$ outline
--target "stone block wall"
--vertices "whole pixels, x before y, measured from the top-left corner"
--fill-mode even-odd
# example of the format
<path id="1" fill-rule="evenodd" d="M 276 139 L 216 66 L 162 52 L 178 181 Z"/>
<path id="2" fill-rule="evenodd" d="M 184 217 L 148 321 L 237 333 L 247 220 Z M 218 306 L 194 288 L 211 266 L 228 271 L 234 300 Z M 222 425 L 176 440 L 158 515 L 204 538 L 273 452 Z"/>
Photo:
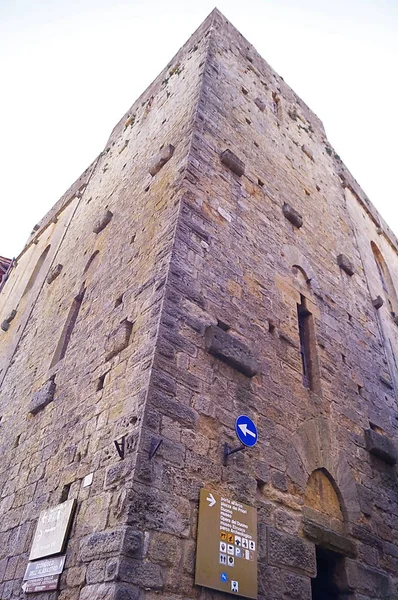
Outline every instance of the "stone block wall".
<path id="1" fill-rule="evenodd" d="M 317 573 L 316 544 L 339 550 L 344 558 L 344 590 L 357 600 L 397 598 L 397 467 L 370 450 L 369 439 L 392 456 L 397 440 L 397 419 L 395 358 L 398 341 L 385 287 L 370 242 L 377 240 L 394 282 L 398 276 L 396 241 L 329 145 L 321 122 L 216 9 L 115 128 L 99 159 L 39 225 L 19 258 L 2 293 L 1 321 L 17 310 L 7 332 L 1 332 L 1 439 L 0 598 L 21 598 L 20 584 L 39 510 L 74 496 L 78 503 L 59 593 L 47 596 L 64 600 L 221 598 L 222 594 L 193 586 L 199 489 L 203 486 L 258 508 L 260 600 L 311 600 L 311 580 Z M 259 444 L 222 462 L 224 443 L 235 445 L 234 420 L 242 412 L 255 420 L 259 433 Z M 297 307 L 308 319 L 311 377 L 304 378 Z M 83 477 L 94 472 L 92 485 L 82 488 Z M 387 301 L 378 310 L 372 302 L 378 295 Z M 46 281 L 57 265 L 63 265 L 57 276 Z M 327 490 L 322 502 L 314 490 Z"/>
<path id="2" fill-rule="evenodd" d="M 205 23 L 115 127 L 105 148 L 84 176 L 78 180 L 36 228 L 19 257 L 1 294 L 1 321 L 15 309 L 16 313 L 6 332 L 1 332 L 0 444 L 2 459 L 0 463 L 0 598 L 22 598 L 21 583 L 39 511 L 70 498 L 77 498 L 77 508 L 67 552 L 67 559 L 58 597 L 62 599 L 128 597 L 135 583 L 119 573 L 119 566 L 126 571 L 142 558 L 143 535 L 128 526 L 126 509 L 133 484 L 137 448 L 167 278 L 184 176 L 208 43 Z M 169 152 L 155 173 L 152 164 L 163 148 Z M 114 442 L 125 439 L 124 460 L 120 458 Z M 92 484 L 83 488 L 83 478 L 93 472 Z M 151 573 L 142 567 L 147 586 L 152 582 Z"/>

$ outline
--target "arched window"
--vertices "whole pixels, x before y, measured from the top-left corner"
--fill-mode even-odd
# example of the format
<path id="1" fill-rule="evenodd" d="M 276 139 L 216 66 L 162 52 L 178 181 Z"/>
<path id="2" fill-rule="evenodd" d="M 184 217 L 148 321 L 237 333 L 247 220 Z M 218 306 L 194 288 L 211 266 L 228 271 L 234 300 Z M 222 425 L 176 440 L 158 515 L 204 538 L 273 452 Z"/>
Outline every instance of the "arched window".
<path id="1" fill-rule="evenodd" d="M 386 263 L 383 256 L 380 251 L 376 244 L 372 240 L 371 247 L 380 278 L 384 293 L 387 304 L 394 318 L 398 312 L 398 301 L 393 281 Z"/>
<path id="2" fill-rule="evenodd" d="M 42 253 L 39 259 L 38 260 L 29 280 L 22 295 L 23 298 L 29 291 L 30 291 L 33 286 L 38 275 L 42 267 L 49 252 L 51 246 L 49 244 Z"/>

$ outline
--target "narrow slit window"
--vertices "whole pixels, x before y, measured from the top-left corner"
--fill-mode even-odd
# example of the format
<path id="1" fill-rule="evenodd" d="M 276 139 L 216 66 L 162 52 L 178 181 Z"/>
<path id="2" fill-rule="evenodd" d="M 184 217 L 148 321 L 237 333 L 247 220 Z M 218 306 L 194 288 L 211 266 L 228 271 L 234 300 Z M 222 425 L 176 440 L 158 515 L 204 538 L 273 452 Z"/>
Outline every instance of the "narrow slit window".
<path id="1" fill-rule="evenodd" d="M 83 285 L 82 288 L 78 295 L 74 299 L 70 309 L 55 352 L 52 361 L 51 368 L 64 358 L 79 313 L 85 292 L 85 288 Z"/>
<path id="2" fill-rule="evenodd" d="M 312 328 L 312 313 L 307 309 L 305 297 L 301 295 L 301 303 L 297 305 L 297 311 L 300 346 L 301 364 L 302 362 L 303 385 L 309 389 L 313 389 L 314 375 L 313 371 L 314 355 Z"/>
<path id="3" fill-rule="evenodd" d="M 48 245 L 43 252 L 38 260 L 32 273 L 26 286 L 22 295 L 23 298 L 32 288 L 36 280 L 39 273 L 40 272 L 45 261 L 50 249 L 50 245 Z"/>

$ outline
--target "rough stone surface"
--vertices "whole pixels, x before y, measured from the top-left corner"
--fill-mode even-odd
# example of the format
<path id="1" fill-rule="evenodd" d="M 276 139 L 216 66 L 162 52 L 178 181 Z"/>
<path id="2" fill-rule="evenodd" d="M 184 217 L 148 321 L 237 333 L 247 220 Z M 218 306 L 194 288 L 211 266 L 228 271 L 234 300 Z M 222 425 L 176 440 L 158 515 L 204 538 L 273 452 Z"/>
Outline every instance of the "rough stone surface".
<path id="1" fill-rule="evenodd" d="M 398 497 L 396 465 L 386 465 L 368 451 L 365 433 L 370 424 L 395 446 L 398 433 L 398 340 L 397 313 L 398 250 L 396 238 L 328 143 L 322 123 L 216 9 L 115 126 L 103 151 L 38 224 L 14 264 L 0 294 L 0 324 L 19 308 L 6 334 L 0 335 L 0 599 L 20 600 L 22 580 L 40 511 L 68 498 L 78 500 L 57 600 L 191 600 L 221 596 L 194 586 L 194 565 L 199 491 L 201 486 L 258 508 L 259 600 L 311 600 L 311 579 L 316 573 L 315 543 L 341 550 L 355 544 L 357 557 L 342 564 L 355 600 L 393 599 L 398 589 Z M 222 463 L 222 444 L 236 445 L 234 426 L 238 414 L 250 414 L 259 428 L 257 447 L 229 456 L 227 468 Z M 28 413 L 33 394 L 39 389 L 38 406 L 45 405 L 50 379 L 57 383 L 55 399 L 34 415 Z M 300 228 L 289 226 L 280 207 L 289 202 L 305 217 Z M 335 262 L 340 253 L 350 258 L 357 271 L 351 281 Z M 313 390 L 303 375 L 303 341 L 314 369 Z M 310 316 L 307 330 L 300 332 L 297 311 L 304 298 Z M 97 236 L 91 230 L 106 209 L 114 215 Z M 311 542 L 305 539 L 305 520 L 315 518 Z M 52 267 L 62 263 L 62 274 L 46 285 Z M 113 441 L 125 439 L 124 459 L 119 456 Z M 149 458 L 152 439 L 162 442 L 155 456 Z M 379 296 L 385 301 L 376 312 L 372 301 Z M 84 477 L 92 472 L 92 485 L 83 487 Z"/>
<path id="2" fill-rule="evenodd" d="M 270 565 L 282 567 L 283 566 L 294 568 L 314 578 L 316 572 L 315 546 L 295 536 L 287 535 L 269 527 L 268 534 L 268 561 Z"/>
<path id="3" fill-rule="evenodd" d="M 258 373 L 259 368 L 255 357 L 250 349 L 240 340 L 216 326 L 210 326 L 206 331 L 206 347 L 209 353 L 215 356 L 232 367 L 251 378 Z"/>
<path id="4" fill-rule="evenodd" d="M 373 455 L 387 463 L 393 465 L 397 462 L 397 452 L 396 448 L 394 444 L 389 438 L 384 435 L 372 430 L 373 429 L 369 429 L 365 431 L 366 444 L 367 450 Z"/>

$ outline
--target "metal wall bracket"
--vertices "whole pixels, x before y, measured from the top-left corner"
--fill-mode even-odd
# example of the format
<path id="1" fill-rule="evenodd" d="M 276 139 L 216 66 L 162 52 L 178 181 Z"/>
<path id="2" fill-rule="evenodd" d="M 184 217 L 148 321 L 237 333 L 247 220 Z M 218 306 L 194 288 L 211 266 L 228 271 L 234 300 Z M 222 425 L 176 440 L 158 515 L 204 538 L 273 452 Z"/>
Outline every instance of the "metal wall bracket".
<path id="1" fill-rule="evenodd" d="M 157 440 L 157 439 L 152 437 L 151 439 L 151 443 L 149 453 L 149 459 L 151 460 L 155 455 L 159 449 L 163 441 L 162 439 Z"/>
<path id="2" fill-rule="evenodd" d="M 125 445 L 126 435 L 123 435 L 121 438 L 120 443 L 118 440 L 114 440 L 114 442 L 115 446 L 120 458 L 123 460 L 125 456 L 125 449 L 126 443 Z"/>
<path id="3" fill-rule="evenodd" d="M 225 443 L 224 445 L 223 462 L 224 466 L 227 466 L 229 456 L 245 449 L 245 444 L 235 448 L 231 448 L 228 443 Z"/>

